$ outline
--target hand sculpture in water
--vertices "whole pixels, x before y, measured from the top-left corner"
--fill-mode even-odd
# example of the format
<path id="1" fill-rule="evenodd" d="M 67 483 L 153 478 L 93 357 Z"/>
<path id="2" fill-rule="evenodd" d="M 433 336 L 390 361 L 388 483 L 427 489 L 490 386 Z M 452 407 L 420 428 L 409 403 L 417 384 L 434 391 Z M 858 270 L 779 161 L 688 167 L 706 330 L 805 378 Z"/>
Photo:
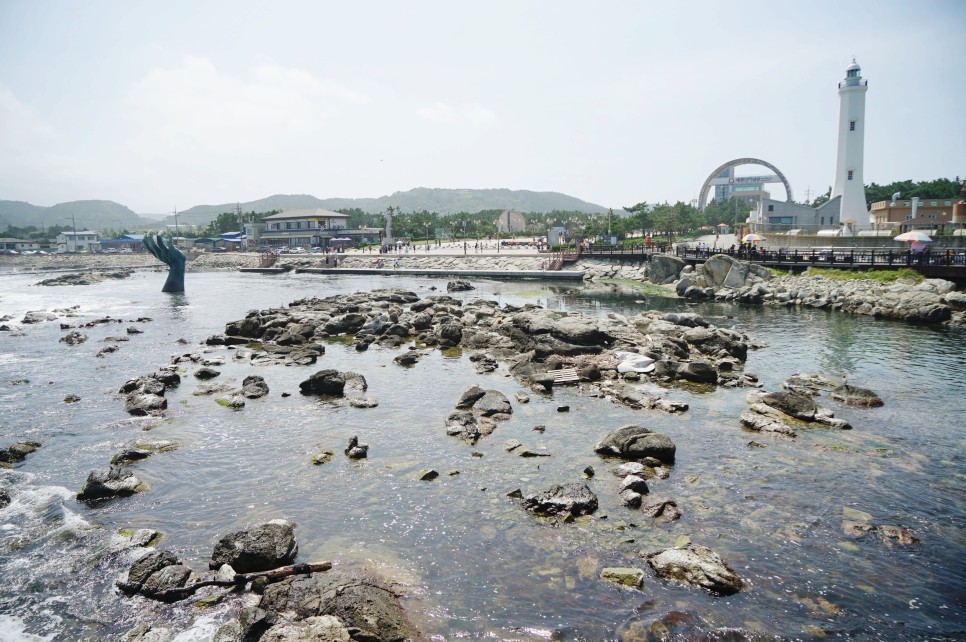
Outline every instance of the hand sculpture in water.
<path id="1" fill-rule="evenodd" d="M 155 257 L 170 267 L 167 279 L 161 292 L 185 292 L 184 282 L 186 258 L 182 252 L 176 247 L 169 233 L 166 237 L 160 233 L 153 235 L 149 233 L 145 235 L 143 242 L 148 251 Z"/>

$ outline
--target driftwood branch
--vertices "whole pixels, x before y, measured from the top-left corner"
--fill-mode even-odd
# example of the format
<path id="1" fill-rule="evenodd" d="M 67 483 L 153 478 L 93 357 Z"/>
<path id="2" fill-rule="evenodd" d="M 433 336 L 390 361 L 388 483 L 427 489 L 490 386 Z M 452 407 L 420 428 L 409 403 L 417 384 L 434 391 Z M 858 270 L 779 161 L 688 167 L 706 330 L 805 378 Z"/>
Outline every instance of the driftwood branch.
<path id="1" fill-rule="evenodd" d="M 210 586 L 227 587 L 236 587 L 243 586 L 259 578 L 265 578 L 270 582 L 279 580 L 294 575 L 308 575 L 314 572 L 321 572 L 330 570 L 333 566 L 329 560 L 324 562 L 290 565 L 266 571 L 241 574 L 236 573 L 231 580 L 208 580 L 194 583 L 183 587 L 167 589 L 150 596 L 161 601 L 174 602 L 188 598 L 201 588 Z"/>

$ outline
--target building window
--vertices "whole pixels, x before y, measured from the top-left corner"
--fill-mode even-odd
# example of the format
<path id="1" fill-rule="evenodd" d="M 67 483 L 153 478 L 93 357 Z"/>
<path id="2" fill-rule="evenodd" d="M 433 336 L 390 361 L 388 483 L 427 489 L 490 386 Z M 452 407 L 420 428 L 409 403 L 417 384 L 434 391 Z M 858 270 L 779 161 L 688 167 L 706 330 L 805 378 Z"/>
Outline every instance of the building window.
<path id="1" fill-rule="evenodd" d="M 848 170 L 848 177 L 847 175 L 848 180 L 853 180 L 853 170 Z"/>
<path id="2" fill-rule="evenodd" d="M 849 127 L 850 131 L 854 131 L 855 130 L 856 122 L 855 120 L 851 120 L 850 122 L 850 126 Z"/>
<path id="3" fill-rule="evenodd" d="M 913 218 L 911 214 L 909 214 L 905 216 L 905 220 L 911 220 Z"/>
<path id="4" fill-rule="evenodd" d="M 953 203 L 949 200 L 945 200 L 947 201 L 944 201 L 944 204 L 945 206 L 949 206 Z"/>
<path id="5" fill-rule="evenodd" d="M 286 225 L 286 229 L 292 229 L 292 223 L 290 222 L 286 222 L 285 225 Z"/>
<path id="6" fill-rule="evenodd" d="M 819 224 L 824 225 L 825 223 L 825 218 L 823 215 L 821 218 L 821 223 Z"/>
<path id="7" fill-rule="evenodd" d="M 772 205 L 768 205 L 768 210 L 769 212 L 773 212 L 774 210 L 774 206 Z"/>
<path id="8" fill-rule="evenodd" d="M 937 206 L 937 201 L 931 201 L 930 204 L 930 206 L 934 207 Z"/>

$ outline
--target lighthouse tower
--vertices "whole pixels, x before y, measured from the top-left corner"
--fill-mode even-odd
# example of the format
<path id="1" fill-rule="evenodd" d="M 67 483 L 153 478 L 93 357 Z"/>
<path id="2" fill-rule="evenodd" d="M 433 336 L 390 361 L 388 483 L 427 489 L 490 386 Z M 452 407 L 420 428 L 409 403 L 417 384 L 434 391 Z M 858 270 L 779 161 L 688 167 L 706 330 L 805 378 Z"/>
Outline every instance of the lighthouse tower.
<path id="1" fill-rule="evenodd" d="M 853 62 L 847 69 L 846 78 L 837 85 L 840 99 L 836 168 L 831 197 L 841 196 L 840 221 L 854 220 L 856 227 L 868 227 L 868 213 L 864 188 L 863 171 L 865 98 L 868 82 L 861 77 L 861 69 L 853 57 Z"/>

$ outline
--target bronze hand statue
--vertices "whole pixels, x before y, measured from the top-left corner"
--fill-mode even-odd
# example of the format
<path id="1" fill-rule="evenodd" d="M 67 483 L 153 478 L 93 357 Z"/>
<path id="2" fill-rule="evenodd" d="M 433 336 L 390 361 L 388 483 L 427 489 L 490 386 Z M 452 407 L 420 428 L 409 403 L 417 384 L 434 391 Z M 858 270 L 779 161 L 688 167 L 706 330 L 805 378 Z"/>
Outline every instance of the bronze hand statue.
<path id="1" fill-rule="evenodd" d="M 156 258 L 170 267 L 167 279 L 161 292 L 185 292 L 184 282 L 186 258 L 182 252 L 176 247 L 170 234 L 165 237 L 160 233 L 153 235 L 149 233 L 144 236 L 143 243 L 147 250 Z"/>

